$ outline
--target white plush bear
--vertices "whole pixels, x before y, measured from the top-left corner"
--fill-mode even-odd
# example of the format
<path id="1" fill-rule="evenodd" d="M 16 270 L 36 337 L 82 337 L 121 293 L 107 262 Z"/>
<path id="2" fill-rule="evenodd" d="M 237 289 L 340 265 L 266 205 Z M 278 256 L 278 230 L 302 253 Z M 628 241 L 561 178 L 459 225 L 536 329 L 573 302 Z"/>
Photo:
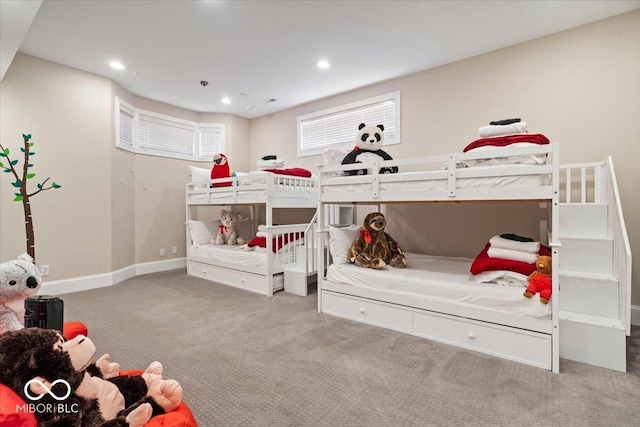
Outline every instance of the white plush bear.
<path id="1" fill-rule="evenodd" d="M 17 260 L 8 261 L 0 264 L 0 335 L 8 331 L 22 329 L 24 325 L 24 301 L 27 297 L 36 293 L 39 289 L 42 283 L 40 272 L 34 264 L 32 257 L 25 253 L 19 256 Z"/>
<path id="2" fill-rule="evenodd" d="M 220 215 L 221 224 L 216 238 L 211 238 L 211 244 L 218 245 L 222 245 L 226 244 L 231 245 L 241 245 L 245 243 L 245 240 L 241 237 L 239 237 L 235 228 L 238 221 L 242 221 L 243 217 L 241 213 L 236 213 L 222 209 Z"/>

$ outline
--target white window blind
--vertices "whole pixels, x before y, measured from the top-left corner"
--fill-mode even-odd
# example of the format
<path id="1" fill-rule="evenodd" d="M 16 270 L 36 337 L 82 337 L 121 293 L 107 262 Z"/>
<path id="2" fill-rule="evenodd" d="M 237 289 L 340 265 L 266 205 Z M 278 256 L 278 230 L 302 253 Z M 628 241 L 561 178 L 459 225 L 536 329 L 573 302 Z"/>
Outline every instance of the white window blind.
<path id="1" fill-rule="evenodd" d="M 135 111 L 133 107 L 129 106 L 119 99 L 116 105 L 117 110 L 116 115 L 116 146 L 129 151 L 134 151 L 134 127 Z"/>
<path id="2" fill-rule="evenodd" d="M 198 126 L 199 132 L 199 143 L 198 147 L 199 151 L 199 160 L 212 161 L 215 154 L 224 152 L 225 129 L 223 124 L 201 124 Z"/>
<path id="3" fill-rule="evenodd" d="M 139 113 L 138 136 L 139 146 L 142 151 L 146 153 L 154 153 L 161 156 L 180 157 L 194 157 L 194 147 L 195 125 L 180 122 L 147 114 Z"/>
<path id="4" fill-rule="evenodd" d="M 298 117 L 298 156 L 307 156 L 321 153 L 327 147 L 339 147 L 352 148 L 355 143 L 359 123 L 363 123 L 375 125 L 382 124 L 384 128 L 385 145 L 396 144 L 400 143 L 400 93 L 397 92 L 377 97 Z"/>
<path id="5" fill-rule="evenodd" d="M 225 123 L 197 123 L 149 111 L 138 109 L 119 98 L 115 96 L 115 106 L 116 112 L 115 121 L 116 147 L 137 153 L 188 160 L 212 162 L 214 154 L 225 152 Z"/>

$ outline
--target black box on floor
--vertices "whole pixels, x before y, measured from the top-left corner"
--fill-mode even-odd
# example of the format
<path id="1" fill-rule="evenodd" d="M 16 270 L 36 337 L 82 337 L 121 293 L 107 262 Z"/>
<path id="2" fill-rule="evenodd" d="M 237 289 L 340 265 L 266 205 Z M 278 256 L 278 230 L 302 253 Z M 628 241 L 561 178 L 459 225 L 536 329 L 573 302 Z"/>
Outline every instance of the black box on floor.
<path id="1" fill-rule="evenodd" d="M 64 304 L 63 300 L 58 297 L 45 295 L 38 295 L 25 298 L 25 327 L 38 327 L 46 329 L 56 329 L 62 333 L 63 327 L 63 318 Z"/>

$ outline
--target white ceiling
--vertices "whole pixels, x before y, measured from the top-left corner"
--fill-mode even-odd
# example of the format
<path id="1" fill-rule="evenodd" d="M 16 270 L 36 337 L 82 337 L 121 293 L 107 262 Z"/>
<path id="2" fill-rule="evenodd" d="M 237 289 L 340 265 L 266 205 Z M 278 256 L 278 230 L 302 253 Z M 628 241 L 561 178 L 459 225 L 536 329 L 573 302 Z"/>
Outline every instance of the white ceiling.
<path id="1" fill-rule="evenodd" d="M 640 1 L 326 1 L 78 1 L 44 0 L 19 48 L 20 52 L 110 78 L 134 94 L 194 111 L 228 113 L 253 118 L 353 89 L 438 66 L 640 8 Z M 109 68 L 108 62 L 119 59 L 127 68 L 119 72 Z M 318 69 L 315 63 L 325 58 L 333 65 L 328 69 Z M 219 102 L 225 95 L 233 101 L 229 106 Z M 201 79 L 210 82 L 206 87 L 200 86 Z"/>

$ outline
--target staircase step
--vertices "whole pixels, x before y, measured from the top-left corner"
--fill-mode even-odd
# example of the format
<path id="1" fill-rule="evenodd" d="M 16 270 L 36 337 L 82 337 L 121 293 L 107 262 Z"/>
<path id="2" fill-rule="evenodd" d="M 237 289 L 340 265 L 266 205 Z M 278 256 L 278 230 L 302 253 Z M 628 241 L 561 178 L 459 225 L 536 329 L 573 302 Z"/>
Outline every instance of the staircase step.
<path id="1" fill-rule="evenodd" d="M 570 237 L 574 236 L 581 237 L 602 238 L 608 236 L 608 211 L 607 204 L 601 203 L 573 203 L 571 204 L 561 203 L 559 212 L 560 230 L 561 236 Z"/>
<path id="2" fill-rule="evenodd" d="M 588 274 L 568 274 L 562 273 L 559 278 L 560 292 L 560 310 L 579 314 L 590 315 L 598 317 L 615 318 L 619 317 L 619 286 L 618 281 L 615 277 L 610 275 Z"/>
<path id="3" fill-rule="evenodd" d="M 620 330 L 626 334 L 625 328 L 621 321 L 617 318 L 598 316 L 591 315 L 562 310 L 560 310 L 559 316 L 561 320 L 588 325 Z"/>
<path id="4" fill-rule="evenodd" d="M 613 273 L 613 240 L 610 238 L 587 238 L 565 237 L 560 239 L 562 246 L 560 261 L 560 271 L 566 272 L 569 271 L 609 275 Z"/>
<path id="5" fill-rule="evenodd" d="M 626 372 L 626 330 L 618 319 L 607 318 L 563 311 L 560 311 L 560 357 L 565 359 L 572 360 L 619 371 Z"/>

